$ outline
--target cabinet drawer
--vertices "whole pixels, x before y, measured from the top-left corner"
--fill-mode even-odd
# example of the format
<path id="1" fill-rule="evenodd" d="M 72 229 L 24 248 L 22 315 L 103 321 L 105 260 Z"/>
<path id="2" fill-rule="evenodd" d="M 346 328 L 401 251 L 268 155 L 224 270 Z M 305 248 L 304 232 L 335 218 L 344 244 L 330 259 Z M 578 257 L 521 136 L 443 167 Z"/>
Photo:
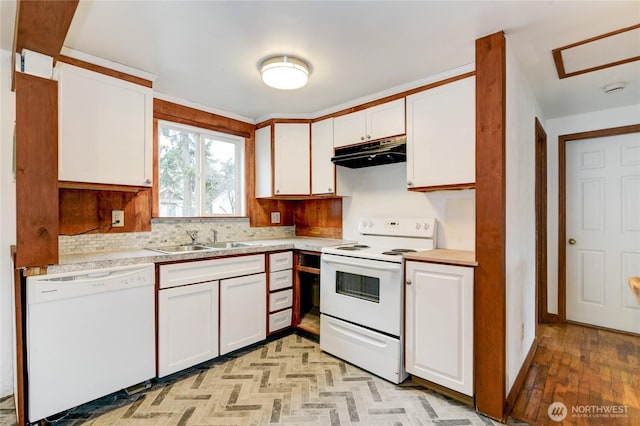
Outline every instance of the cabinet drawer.
<path id="1" fill-rule="evenodd" d="M 269 294 L 269 312 L 278 311 L 292 306 L 292 299 L 293 293 L 292 289 L 277 292 Z"/>
<path id="2" fill-rule="evenodd" d="M 269 258 L 270 272 L 280 271 L 286 269 L 291 269 L 293 265 L 293 253 L 290 251 L 284 252 L 269 254 Z"/>
<path id="3" fill-rule="evenodd" d="M 265 259 L 263 254 L 242 256 L 200 261 L 178 263 L 167 265 L 160 265 L 159 284 L 160 289 L 168 288 L 188 284 L 233 277 L 260 273 L 265 271 Z"/>
<path id="4" fill-rule="evenodd" d="M 269 286 L 269 291 L 274 291 L 292 287 L 292 269 L 288 269 L 284 270 L 270 273 Z"/>
<path id="5" fill-rule="evenodd" d="M 269 315 L 269 331 L 270 333 L 290 326 L 292 321 L 292 309 L 288 309 L 283 311 L 272 314 Z"/>

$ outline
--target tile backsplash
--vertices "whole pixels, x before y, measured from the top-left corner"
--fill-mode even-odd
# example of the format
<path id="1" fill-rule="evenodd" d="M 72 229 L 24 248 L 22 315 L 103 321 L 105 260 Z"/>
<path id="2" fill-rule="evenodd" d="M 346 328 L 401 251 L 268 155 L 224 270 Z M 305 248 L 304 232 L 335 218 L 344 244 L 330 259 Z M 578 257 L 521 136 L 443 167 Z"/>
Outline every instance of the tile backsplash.
<path id="1" fill-rule="evenodd" d="M 248 218 L 227 218 L 223 219 L 152 219 L 152 231 L 148 232 L 102 234 L 91 234 L 59 237 L 59 255 L 138 249 L 167 245 L 189 243 L 191 240 L 186 231 L 198 231 L 198 242 L 204 243 L 213 242 L 214 229 L 218 232 L 218 241 L 237 241 L 295 237 L 295 230 L 294 226 L 286 227 L 250 227 Z"/>

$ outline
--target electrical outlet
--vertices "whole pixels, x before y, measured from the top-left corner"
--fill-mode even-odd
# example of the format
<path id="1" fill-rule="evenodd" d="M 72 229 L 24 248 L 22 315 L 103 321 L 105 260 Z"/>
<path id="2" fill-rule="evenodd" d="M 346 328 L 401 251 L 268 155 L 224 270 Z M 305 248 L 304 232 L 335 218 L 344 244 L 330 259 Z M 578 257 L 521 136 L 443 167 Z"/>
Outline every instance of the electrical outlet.
<path id="1" fill-rule="evenodd" d="M 124 211 L 122 210 L 112 210 L 112 227 L 124 227 Z"/>
<path id="2" fill-rule="evenodd" d="M 272 224 L 276 224 L 280 223 L 281 219 L 281 217 L 280 212 L 271 212 L 271 222 Z"/>

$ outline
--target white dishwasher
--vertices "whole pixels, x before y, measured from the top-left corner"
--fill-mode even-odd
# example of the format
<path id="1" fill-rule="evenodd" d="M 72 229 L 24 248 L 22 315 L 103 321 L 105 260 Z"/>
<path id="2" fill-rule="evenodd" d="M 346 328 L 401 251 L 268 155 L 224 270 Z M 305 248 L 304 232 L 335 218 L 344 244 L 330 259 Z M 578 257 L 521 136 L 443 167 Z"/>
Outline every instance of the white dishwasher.
<path id="1" fill-rule="evenodd" d="M 26 283 L 27 336 L 28 418 L 31 423 L 84 403 L 153 378 L 155 374 L 155 276 L 153 263 L 138 265 L 28 277 Z"/>

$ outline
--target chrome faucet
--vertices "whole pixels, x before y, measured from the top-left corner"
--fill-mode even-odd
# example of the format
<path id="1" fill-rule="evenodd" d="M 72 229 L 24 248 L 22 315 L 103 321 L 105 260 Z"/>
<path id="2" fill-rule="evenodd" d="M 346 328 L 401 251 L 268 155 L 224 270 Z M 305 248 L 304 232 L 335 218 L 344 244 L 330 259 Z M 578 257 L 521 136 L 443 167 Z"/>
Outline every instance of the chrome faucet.
<path id="1" fill-rule="evenodd" d="M 214 229 L 212 229 L 213 238 L 213 242 L 214 244 L 217 243 L 218 237 L 218 230 Z"/>
<path id="2" fill-rule="evenodd" d="M 191 244 L 194 245 L 198 244 L 197 240 L 198 236 L 198 231 L 196 230 L 187 230 L 186 232 L 191 239 Z"/>

